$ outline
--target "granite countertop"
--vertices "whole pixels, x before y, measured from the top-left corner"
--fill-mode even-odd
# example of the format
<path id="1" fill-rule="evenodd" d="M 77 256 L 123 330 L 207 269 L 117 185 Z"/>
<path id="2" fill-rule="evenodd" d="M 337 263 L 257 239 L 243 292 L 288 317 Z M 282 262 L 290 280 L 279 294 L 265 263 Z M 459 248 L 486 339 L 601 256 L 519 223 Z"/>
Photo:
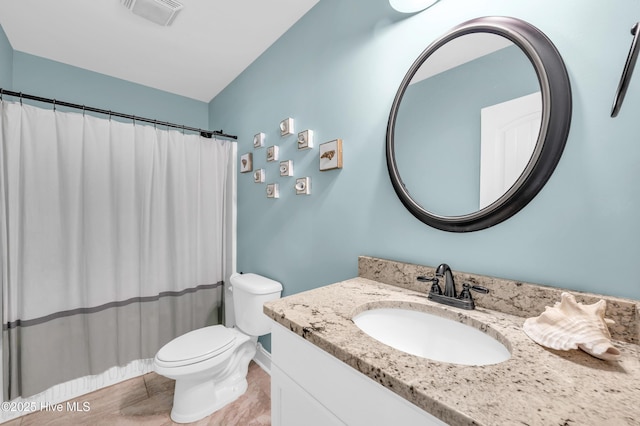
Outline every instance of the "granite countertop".
<path id="1" fill-rule="evenodd" d="M 424 293 L 359 277 L 265 303 L 264 312 L 275 321 L 426 411 L 452 425 L 640 425 L 640 345 L 615 340 L 614 345 L 622 351 L 622 358 L 617 361 L 601 361 L 581 351 L 555 351 L 536 345 L 521 329 L 525 318 L 479 307 L 471 312 L 434 303 L 428 300 Z M 375 307 L 403 307 L 420 311 L 431 312 L 468 324 L 479 322 L 486 325 L 486 332 L 504 343 L 512 353 L 509 360 L 496 365 L 468 366 L 439 362 L 407 354 L 380 343 L 362 332 L 350 319 L 358 313 Z"/>

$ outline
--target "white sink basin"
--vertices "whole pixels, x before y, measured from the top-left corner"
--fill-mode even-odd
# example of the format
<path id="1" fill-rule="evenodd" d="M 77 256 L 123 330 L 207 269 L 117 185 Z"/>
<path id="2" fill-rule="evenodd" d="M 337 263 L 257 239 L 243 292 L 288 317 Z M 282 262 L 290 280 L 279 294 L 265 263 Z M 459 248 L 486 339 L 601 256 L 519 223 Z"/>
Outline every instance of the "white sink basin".
<path id="1" fill-rule="evenodd" d="M 353 317 L 354 323 L 364 332 L 375 339 L 398 350 L 414 355 L 438 361 L 466 365 L 483 365 L 496 364 L 507 360 L 511 357 L 508 349 L 497 340 L 473 327 L 435 315 L 406 309 L 392 308 L 382 308 L 367 310 Z"/>

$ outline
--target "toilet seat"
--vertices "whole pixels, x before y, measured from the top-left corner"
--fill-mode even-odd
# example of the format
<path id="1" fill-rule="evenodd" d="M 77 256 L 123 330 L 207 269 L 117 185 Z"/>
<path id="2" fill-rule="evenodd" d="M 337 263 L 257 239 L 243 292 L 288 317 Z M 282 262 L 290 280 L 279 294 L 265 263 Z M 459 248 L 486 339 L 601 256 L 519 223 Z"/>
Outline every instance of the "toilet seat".
<path id="1" fill-rule="evenodd" d="M 179 367 L 204 361 L 220 355 L 228 351 L 233 348 L 236 337 L 235 331 L 222 325 L 216 325 L 194 330 L 176 338 L 168 343 L 159 350 L 155 358 L 156 363 L 160 366 L 165 367 Z"/>

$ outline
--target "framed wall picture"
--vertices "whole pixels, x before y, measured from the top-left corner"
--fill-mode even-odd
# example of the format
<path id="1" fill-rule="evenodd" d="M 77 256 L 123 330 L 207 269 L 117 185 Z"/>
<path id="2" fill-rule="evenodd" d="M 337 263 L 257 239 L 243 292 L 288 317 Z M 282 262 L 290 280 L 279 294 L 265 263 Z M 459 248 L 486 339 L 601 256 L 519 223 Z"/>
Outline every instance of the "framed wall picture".
<path id="1" fill-rule="evenodd" d="M 320 167 L 319 165 L 320 171 L 325 171 L 335 169 L 340 169 L 343 167 L 342 144 L 342 139 L 336 139 L 319 145 Z"/>
<path id="2" fill-rule="evenodd" d="M 252 153 L 246 153 L 241 156 L 240 161 L 240 169 L 241 173 L 251 172 L 253 170 L 252 157 Z"/>

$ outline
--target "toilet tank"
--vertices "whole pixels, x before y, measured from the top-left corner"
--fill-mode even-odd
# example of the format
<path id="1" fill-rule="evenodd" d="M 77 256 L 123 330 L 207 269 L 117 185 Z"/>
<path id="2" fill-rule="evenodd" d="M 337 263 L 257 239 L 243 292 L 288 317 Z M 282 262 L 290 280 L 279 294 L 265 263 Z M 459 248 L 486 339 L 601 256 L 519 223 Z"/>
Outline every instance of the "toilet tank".
<path id="1" fill-rule="evenodd" d="M 245 333 L 251 336 L 260 336 L 270 333 L 271 329 L 271 321 L 263 312 L 263 304 L 268 301 L 274 300 L 280 298 L 282 290 L 281 283 L 259 275 L 251 273 L 245 274 L 235 274 L 230 277 L 233 295 L 233 305 L 234 309 L 236 326 Z"/>

